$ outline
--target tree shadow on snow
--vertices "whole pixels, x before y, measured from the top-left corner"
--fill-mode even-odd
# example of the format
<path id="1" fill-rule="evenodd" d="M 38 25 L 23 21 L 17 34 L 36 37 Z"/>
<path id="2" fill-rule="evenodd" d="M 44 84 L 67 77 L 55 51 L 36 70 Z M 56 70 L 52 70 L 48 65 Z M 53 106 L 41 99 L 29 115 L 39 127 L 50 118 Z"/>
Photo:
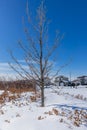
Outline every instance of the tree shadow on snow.
<path id="1" fill-rule="evenodd" d="M 83 110 L 87 110 L 87 107 L 81 107 L 72 105 L 62 104 L 54 104 L 50 105 L 47 106 L 54 106 L 56 108 L 70 108 L 74 110 L 76 109 Z"/>

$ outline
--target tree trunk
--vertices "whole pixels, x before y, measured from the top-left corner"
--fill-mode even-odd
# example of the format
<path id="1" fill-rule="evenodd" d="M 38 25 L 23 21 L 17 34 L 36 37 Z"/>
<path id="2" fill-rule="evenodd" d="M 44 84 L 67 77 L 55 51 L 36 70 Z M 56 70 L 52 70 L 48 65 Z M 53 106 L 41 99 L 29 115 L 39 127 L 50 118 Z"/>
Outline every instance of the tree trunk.
<path id="1" fill-rule="evenodd" d="M 41 88 L 41 107 L 44 107 L 44 85 L 42 85 Z"/>

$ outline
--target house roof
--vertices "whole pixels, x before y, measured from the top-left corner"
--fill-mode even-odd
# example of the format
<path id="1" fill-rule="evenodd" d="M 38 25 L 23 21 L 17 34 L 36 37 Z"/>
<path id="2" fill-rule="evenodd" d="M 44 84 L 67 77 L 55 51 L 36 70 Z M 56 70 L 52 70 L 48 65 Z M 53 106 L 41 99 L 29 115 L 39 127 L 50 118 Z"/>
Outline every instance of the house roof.
<path id="1" fill-rule="evenodd" d="M 79 77 L 76 78 L 83 78 L 87 77 L 87 76 L 81 76 Z"/>
<path id="2" fill-rule="evenodd" d="M 59 77 L 64 78 L 68 78 L 68 77 L 61 75 L 60 75 L 55 78 L 61 78 Z"/>

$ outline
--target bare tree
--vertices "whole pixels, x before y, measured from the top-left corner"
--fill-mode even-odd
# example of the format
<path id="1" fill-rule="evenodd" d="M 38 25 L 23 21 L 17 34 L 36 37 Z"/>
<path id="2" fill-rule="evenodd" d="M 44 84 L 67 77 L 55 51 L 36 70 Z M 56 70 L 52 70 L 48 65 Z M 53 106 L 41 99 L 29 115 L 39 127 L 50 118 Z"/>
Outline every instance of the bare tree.
<path id="1" fill-rule="evenodd" d="M 43 0 L 40 5 L 37 9 L 36 12 L 36 16 L 34 20 L 35 21 L 32 21 L 31 16 L 28 5 L 28 1 L 27 3 L 27 7 L 26 9 L 28 21 L 28 27 L 24 27 L 24 31 L 26 35 L 27 40 L 27 44 L 22 43 L 21 39 L 18 43 L 20 47 L 23 51 L 24 53 L 24 57 L 25 63 L 27 67 L 25 67 L 21 64 L 20 63 L 17 59 L 13 54 L 11 51 L 10 54 L 12 58 L 15 62 L 15 67 L 14 64 L 9 63 L 9 64 L 13 70 L 14 69 L 21 77 L 34 82 L 35 81 L 39 86 L 41 90 L 41 106 L 44 107 L 44 94 L 45 78 L 52 74 L 51 73 L 53 68 L 54 63 L 52 59 L 51 58 L 53 54 L 59 45 L 63 37 L 64 36 L 60 36 L 60 33 L 57 31 L 55 38 L 53 43 L 49 43 L 48 36 L 48 29 L 49 21 L 47 19 L 46 14 L 46 10 Z M 58 75 L 59 70 L 58 69 L 55 75 L 54 73 L 54 77 L 57 73 Z M 64 66 L 60 67 L 63 68 L 63 67 Z M 36 18 L 36 22 L 35 20 Z"/>

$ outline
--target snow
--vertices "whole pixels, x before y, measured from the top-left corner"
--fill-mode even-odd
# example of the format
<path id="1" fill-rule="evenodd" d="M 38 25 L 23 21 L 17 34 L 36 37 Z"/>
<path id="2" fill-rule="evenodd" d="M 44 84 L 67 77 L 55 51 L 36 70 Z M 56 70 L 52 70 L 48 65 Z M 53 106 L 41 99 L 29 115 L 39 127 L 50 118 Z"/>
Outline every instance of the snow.
<path id="1" fill-rule="evenodd" d="M 69 87 L 62 88 L 64 89 L 61 91 L 64 91 L 64 93 L 68 93 L 72 95 L 79 95 L 77 94 L 84 95 L 82 96 L 87 98 L 87 87 L 86 89 L 87 86 L 78 86 L 78 89 L 74 88 L 72 89 Z"/>
<path id="2" fill-rule="evenodd" d="M 59 130 L 57 129 L 62 130 L 87 130 L 87 117 L 85 118 L 81 117 L 82 119 L 82 120 L 79 126 L 74 125 L 74 120 L 77 116 L 76 114 L 81 113 L 81 112 L 85 115 L 87 116 L 87 99 L 86 101 L 87 95 L 87 88 L 78 87 L 77 89 L 73 88 L 70 88 L 66 87 L 58 89 L 53 86 L 52 86 L 48 88 L 45 88 L 45 107 L 40 107 L 40 98 L 37 98 L 36 102 L 32 102 L 30 99 L 30 96 L 34 96 L 34 93 L 29 92 L 25 93 L 22 93 L 20 98 L 15 100 L 15 101 L 6 102 L 5 104 L 1 105 L 0 106 L 0 130 Z M 75 97 L 77 96 L 78 94 L 83 96 L 84 98 L 79 99 Z M 58 112 L 57 114 L 54 112 L 55 110 Z M 77 109 L 78 111 L 79 112 L 75 114 L 76 111 Z M 79 114 L 79 116 L 83 116 L 80 114 Z M 1 94 L 1 90 L 0 92 Z M 71 118 L 72 116 L 72 120 Z"/>
<path id="3" fill-rule="evenodd" d="M 1 90 L 0 90 L 0 95 L 5 91 Z"/>

